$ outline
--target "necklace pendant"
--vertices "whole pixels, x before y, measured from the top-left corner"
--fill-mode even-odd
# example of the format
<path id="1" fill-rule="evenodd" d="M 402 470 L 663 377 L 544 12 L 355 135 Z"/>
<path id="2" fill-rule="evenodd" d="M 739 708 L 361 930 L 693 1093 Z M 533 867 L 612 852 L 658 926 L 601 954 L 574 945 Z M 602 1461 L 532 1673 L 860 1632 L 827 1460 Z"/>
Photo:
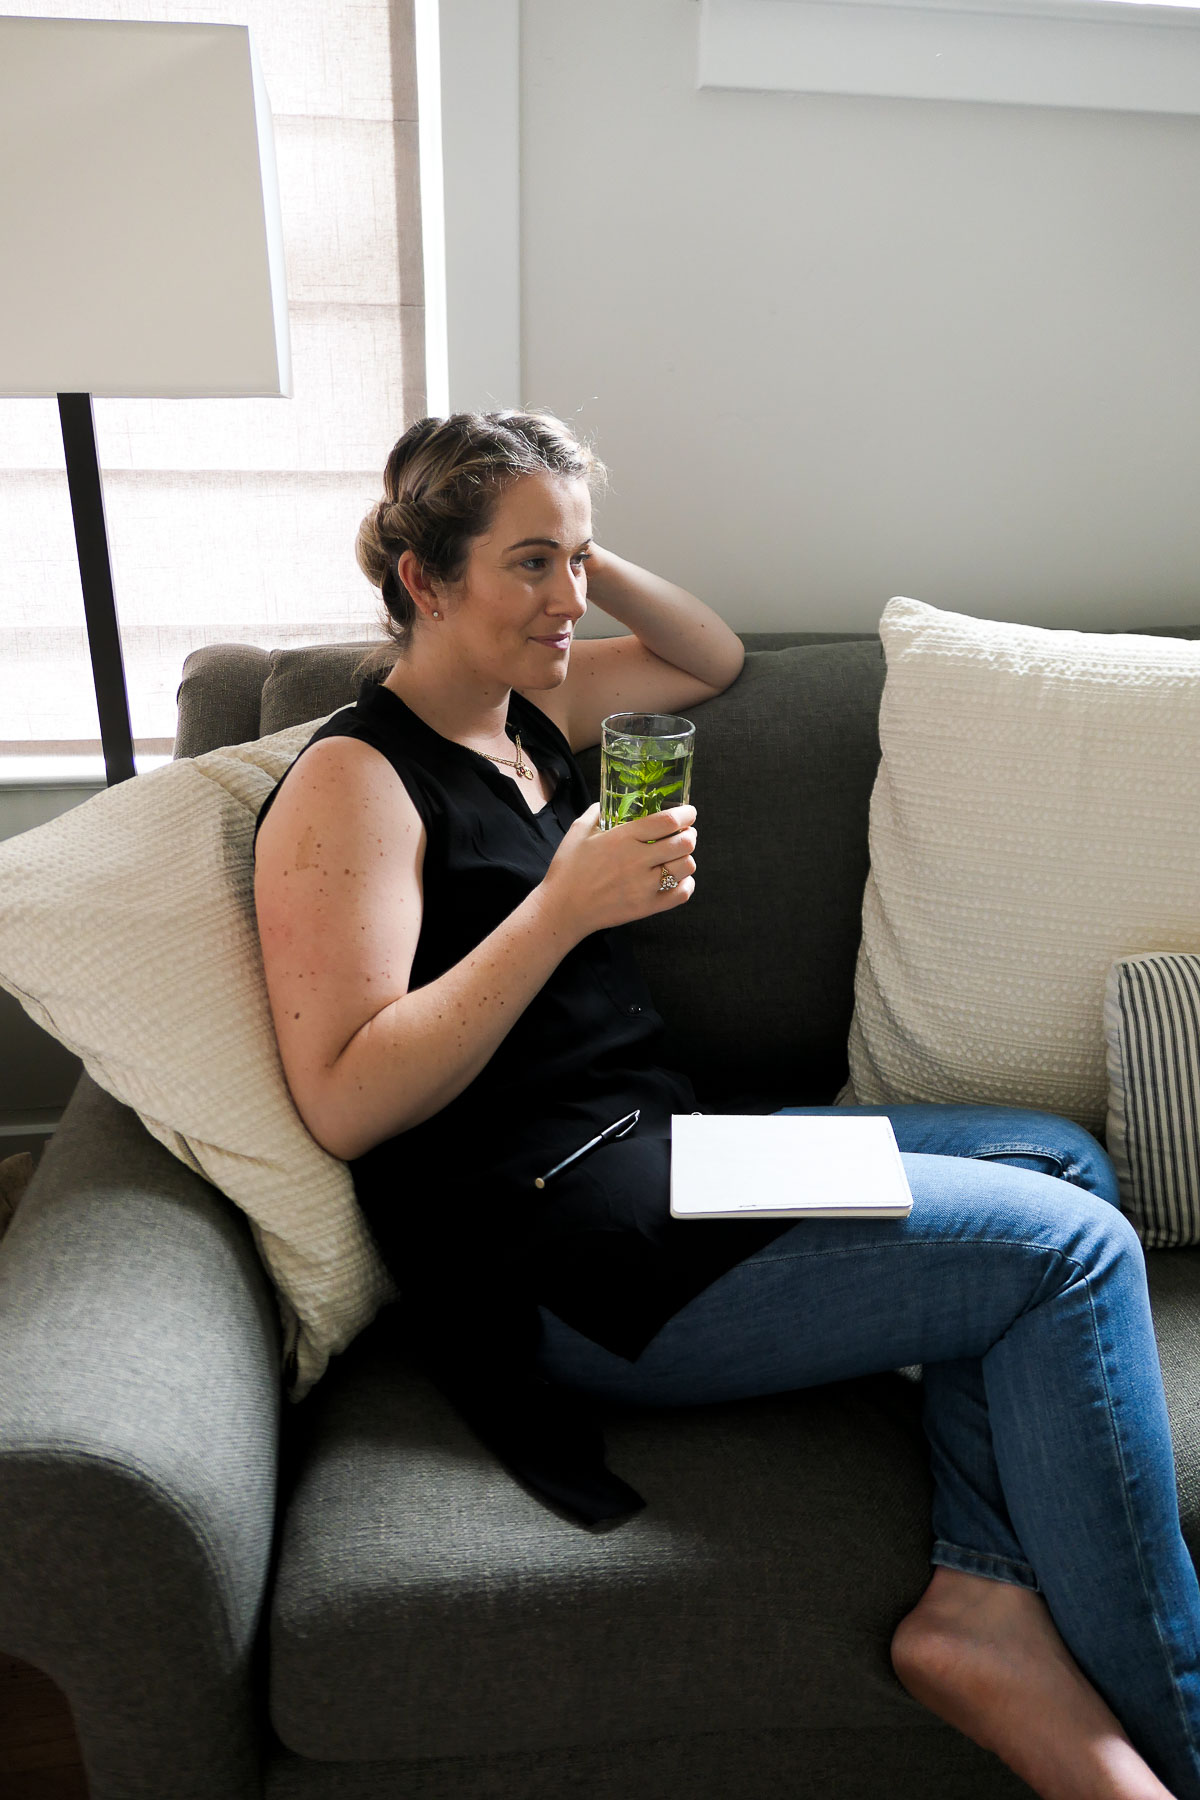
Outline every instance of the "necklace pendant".
<path id="1" fill-rule="evenodd" d="M 488 752 L 475 752 L 488 760 L 513 768 L 516 776 L 532 781 L 536 778 L 536 770 L 526 765 L 521 746 L 519 733 L 514 734 L 517 755 L 515 759 L 500 758 Z"/>
<path id="2" fill-rule="evenodd" d="M 513 765 L 517 776 L 532 781 L 535 775 L 535 771 L 527 766 L 524 761 L 519 732 L 514 734 L 515 745 L 517 750 L 517 756 Z"/>

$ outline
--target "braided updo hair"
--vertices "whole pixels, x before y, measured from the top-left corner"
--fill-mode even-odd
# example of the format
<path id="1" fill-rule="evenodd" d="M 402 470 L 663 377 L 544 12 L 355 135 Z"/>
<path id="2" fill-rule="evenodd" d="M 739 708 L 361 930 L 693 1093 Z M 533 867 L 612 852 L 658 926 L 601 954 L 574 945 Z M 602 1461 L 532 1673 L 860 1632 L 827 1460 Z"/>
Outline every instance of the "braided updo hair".
<path id="1" fill-rule="evenodd" d="M 605 477 L 604 466 L 561 420 L 549 414 L 503 409 L 487 413 L 461 412 L 444 419 L 427 417 L 412 425 L 392 448 L 384 472 L 384 496 L 364 517 L 356 541 L 357 561 L 370 582 L 379 588 L 386 609 L 379 622 L 391 644 L 402 654 L 410 646 L 418 610 L 398 574 L 399 558 L 410 548 L 428 577 L 452 585 L 465 574 L 472 540 L 488 532 L 498 500 L 507 486 L 524 475 L 541 471 L 586 481 L 590 488 Z"/>

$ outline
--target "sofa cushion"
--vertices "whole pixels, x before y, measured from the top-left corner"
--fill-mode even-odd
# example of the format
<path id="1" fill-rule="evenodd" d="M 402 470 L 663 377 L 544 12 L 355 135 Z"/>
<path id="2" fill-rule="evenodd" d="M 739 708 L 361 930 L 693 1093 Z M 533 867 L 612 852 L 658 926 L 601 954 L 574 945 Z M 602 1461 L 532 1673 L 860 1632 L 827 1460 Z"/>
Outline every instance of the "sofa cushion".
<path id="1" fill-rule="evenodd" d="M 893 1628 L 928 1584 L 931 1492 L 917 1386 L 894 1374 L 730 1405 L 604 1414 L 611 1462 L 649 1498 L 649 1508 L 614 1531 L 581 1532 L 513 1482 L 410 1361 L 399 1337 L 397 1308 L 387 1307 L 338 1361 L 302 1408 L 288 1413 L 286 1515 L 270 1620 L 272 1723 L 286 1747 L 304 1758 L 360 1763 L 555 1753 L 562 1748 L 744 1732 L 919 1728 L 930 1723 L 895 1683 L 885 1652 Z M 1200 1562 L 1200 1250 L 1150 1252 L 1148 1276 L 1172 1430 L 1184 1536 Z M 987 1762 L 969 1791 L 990 1793 Z"/>
<path id="2" fill-rule="evenodd" d="M 260 730 L 265 733 L 283 729 L 301 720 L 338 710 L 355 702 L 361 676 L 376 664 L 386 668 L 391 660 L 387 644 L 349 643 L 344 645 L 311 647 L 301 650 L 271 652 L 261 696 Z"/>
<path id="3" fill-rule="evenodd" d="M 732 1094 L 762 1094 L 764 1105 L 828 1103 L 844 1078 L 863 890 L 868 871 L 867 817 L 879 754 L 877 715 L 885 670 L 878 638 L 748 653 L 741 675 L 725 693 L 688 711 L 697 728 L 691 799 L 697 810 L 697 889 L 686 909 L 628 925 L 629 940 L 667 1028 L 661 1060 L 690 1074 L 702 1105 L 718 1105 Z M 599 795 L 599 749 L 578 758 L 594 796 Z"/>
<path id="4" fill-rule="evenodd" d="M 175 758 L 195 757 L 218 747 L 250 741 L 260 736 L 261 691 L 270 669 L 270 653 L 257 646 L 234 643 L 201 646 L 187 656 L 177 694 L 177 724 L 174 751 Z M 296 725 L 323 712 L 327 716 L 334 708 L 328 706 L 288 721 Z"/>
<path id="5" fill-rule="evenodd" d="M 1102 1131 L 1108 1104 L 1103 1007 L 1106 972 L 1114 958 L 1140 950 L 1200 950 L 1200 833 L 1200 646 L 1153 635 L 1055 631 L 944 612 L 911 599 L 894 599 L 880 622 L 888 669 L 879 722 L 883 757 L 870 806 L 870 850 L 849 1057 L 854 1092 L 861 1103 L 925 1102 L 986 1103 L 1042 1108 Z"/>
<path id="6" fill-rule="evenodd" d="M 732 1405 L 604 1414 L 611 1463 L 648 1498 L 648 1509 L 614 1531 L 582 1532 L 515 1483 L 390 1340 L 397 1308 L 386 1308 L 288 1422 L 304 1439 L 293 1447 L 294 1470 L 271 1613 L 271 1718 L 285 1746 L 309 1758 L 360 1761 L 480 1755 L 735 1729 L 913 1723 L 917 1712 L 892 1675 L 885 1651 L 892 1627 L 928 1583 L 930 1485 L 916 1387 L 896 1374 Z"/>

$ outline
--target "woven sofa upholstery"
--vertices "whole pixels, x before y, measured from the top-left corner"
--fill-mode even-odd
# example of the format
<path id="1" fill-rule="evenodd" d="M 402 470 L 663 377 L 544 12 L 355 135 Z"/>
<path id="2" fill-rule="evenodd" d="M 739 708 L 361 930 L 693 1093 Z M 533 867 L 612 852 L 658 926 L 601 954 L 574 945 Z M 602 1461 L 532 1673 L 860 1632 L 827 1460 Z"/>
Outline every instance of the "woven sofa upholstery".
<path id="1" fill-rule="evenodd" d="M 389 1308 L 340 1356 L 301 1407 L 281 1401 L 276 1307 L 242 1215 L 153 1141 L 135 1116 L 83 1077 L 0 1251 L 0 1648 L 45 1668 L 69 1696 L 96 1800 L 652 1800 L 775 1800 L 779 1794 L 997 1800 L 1027 1792 L 1005 1768 L 909 1701 L 889 1669 L 887 1641 L 928 1580 L 930 1490 L 917 1384 L 898 1373 L 730 1406 L 608 1414 L 610 1462 L 648 1498 L 647 1510 L 615 1529 L 584 1531 L 546 1509 L 507 1476 L 406 1356 L 401 1305 Z M 692 1072 L 703 1104 L 748 1108 L 830 1100 L 844 1077 L 883 667 L 877 637 L 748 635 L 746 668 L 733 688 L 697 710 L 701 883 L 688 909 L 628 930 L 670 1034 L 664 1055 Z M 181 687 L 177 756 L 253 738 L 349 704 L 365 644 L 282 652 L 212 645 L 189 657 Z M 1200 1251 L 1148 1258 L 1189 1543 L 1200 1544 Z M 595 791 L 597 753 L 580 758 Z"/>

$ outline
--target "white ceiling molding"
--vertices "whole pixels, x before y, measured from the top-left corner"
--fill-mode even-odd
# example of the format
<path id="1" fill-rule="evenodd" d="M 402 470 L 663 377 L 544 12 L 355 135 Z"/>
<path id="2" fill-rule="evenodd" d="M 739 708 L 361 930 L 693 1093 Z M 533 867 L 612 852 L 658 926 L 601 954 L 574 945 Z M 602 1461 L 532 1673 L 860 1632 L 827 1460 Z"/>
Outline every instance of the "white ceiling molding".
<path id="1" fill-rule="evenodd" d="M 698 87 L 800 93 L 845 94 L 1180 114 L 1200 114 L 1200 5 L 1149 3 L 1143 0 L 826 0 L 700 0 Z"/>

